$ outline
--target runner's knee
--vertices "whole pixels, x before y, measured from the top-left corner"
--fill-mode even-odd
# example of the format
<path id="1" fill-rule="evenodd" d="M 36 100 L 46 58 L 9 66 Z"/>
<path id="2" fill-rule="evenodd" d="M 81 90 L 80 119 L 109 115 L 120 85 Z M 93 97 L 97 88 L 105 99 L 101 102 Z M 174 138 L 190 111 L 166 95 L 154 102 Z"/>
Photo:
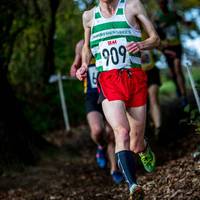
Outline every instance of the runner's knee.
<path id="1" fill-rule="evenodd" d="M 129 143 L 130 139 L 129 134 L 129 130 L 130 132 L 129 128 L 125 128 L 125 127 L 120 126 L 114 129 L 115 132 L 116 142 L 117 143 L 122 143 L 126 144 L 124 143 Z"/>
<path id="2" fill-rule="evenodd" d="M 97 125 L 93 125 L 93 127 L 91 129 L 91 137 L 96 139 L 97 137 L 97 139 L 101 137 L 103 132 L 103 128 L 102 127 Z"/>

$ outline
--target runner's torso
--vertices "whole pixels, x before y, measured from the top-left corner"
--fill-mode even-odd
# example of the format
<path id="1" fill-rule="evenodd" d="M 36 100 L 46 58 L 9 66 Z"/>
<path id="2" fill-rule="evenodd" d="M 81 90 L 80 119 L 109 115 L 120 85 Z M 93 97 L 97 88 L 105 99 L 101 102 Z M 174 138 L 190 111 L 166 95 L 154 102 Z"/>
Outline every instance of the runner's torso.
<path id="1" fill-rule="evenodd" d="M 160 11 L 158 15 L 159 23 L 161 26 L 162 31 L 169 45 L 180 45 L 180 35 L 178 26 L 177 21 L 177 17 L 175 12 L 171 11 L 170 10 L 168 14 L 164 14 L 164 13 Z"/>
<path id="2" fill-rule="evenodd" d="M 90 47 L 92 51 L 93 56 L 95 57 L 96 63 L 96 67 L 98 71 L 108 71 L 113 69 L 128 68 L 137 67 L 141 67 L 141 58 L 140 53 L 132 54 L 128 53 L 125 47 L 128 42 L 136 41 L 135 42 L 141 41 L 141 31 L 130 25 L 126 18 L 125 13 L 125 8 L 126 0 L 119 0 L 119 2 L 114 15 L 109 18 L 105 18 L 101 13 L 99 6 L 94 9 L 93 18 L 93 25 L 91 29 Z"/>

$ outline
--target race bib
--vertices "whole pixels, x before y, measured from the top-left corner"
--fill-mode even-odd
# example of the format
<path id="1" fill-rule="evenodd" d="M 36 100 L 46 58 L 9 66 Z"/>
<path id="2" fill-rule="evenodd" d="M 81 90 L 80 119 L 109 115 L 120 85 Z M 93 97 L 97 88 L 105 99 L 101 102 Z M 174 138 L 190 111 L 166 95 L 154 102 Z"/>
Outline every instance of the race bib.
<path id="1" fill-rule="evenodd" d="M 129 54 L 125 47 L 127 45 L 127 41 L 126 38 L 120 38 L 111 40 L 107 41 L 104 41 L 100 42 L 99 47 L 101 56 L 101 60 L 104 72 L 105 71 L 115 69 L 124 68 L 122 67 L 130 66 L 130 61 Z"/>
<path id="2" fill-rule="evenodd" d="M 90 65 L 88 68 L 89 79 L 90 81 L 91 88 L 97 88 L 97 78 L 98 72 L 95 65 Z"/>

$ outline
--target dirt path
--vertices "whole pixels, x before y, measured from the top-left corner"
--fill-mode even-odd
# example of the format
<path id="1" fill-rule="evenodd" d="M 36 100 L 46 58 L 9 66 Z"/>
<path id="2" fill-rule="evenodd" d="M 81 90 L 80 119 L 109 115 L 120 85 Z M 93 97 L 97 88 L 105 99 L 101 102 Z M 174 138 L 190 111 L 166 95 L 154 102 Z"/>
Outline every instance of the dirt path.
<path id="1" fill-rule="evenodd" d="M 127 188 L 125 183 L 118 186 L 113 184 L 108 171 L 104 171 L 97 168 L 94 157 L 94 147 L 88 136 L 88 130 L 85 126 L 76 130 L 73 136 L 69 137 L 64 136 L 62 132 L 56 132 L 49 136 L 49 140 L 55 140 L 53 142 L 63 146 L 59 154 L 54 156 L 52 159 L 42 161 L 39 166 L 31 167 L 22 172 L 2 176 L 0 183 L 0 200 L 57 200 L 61 199 L 66 200 L 92 200 L 127 199 Z M 140 166 L 139 177 L 139 181 L 144 187 L 146 195 L 146 199 L 174 199 L 178 200 L 189 199 L 195 200 L 200 199 L 200 174 L 194 171 L 194 162 L 191 153 L 195 150 L 196 145 L 200 143 L 199 135 L 189 134 L 180 140 L 174 145 L 160 146 L 155 149 L 157 153 L 157 157 L 162 159 L 157 168 L 156 172 L 149 174 L 145 173 Z"/>
<path id="2" fill-rule="evenodd" d="M 89 131 L 86 125 L 75 129 L 72 135 L 68 136 L 64 133 L 58 131 L 48 135 L 47 139 L 59 147 L 59 152 L 55 153 L 49 159 L 45 158 L 36 166 L 31 167 L 21 172 L 3 174 L 0 178 L 0 200 L 110 200 L 114 199 L 119 200 L 126 200 L 128 192 L 126 184 L 114 185 L 108 171 L 98 169 L 95 162 L 95 147 L 89 137 Z M 138 179 L 140 184 L 143 185 L 146 195 L 145 200 L 200 200 L 200 172 L 195 170 L 195 163 L 191 155 L 200 143 L 200 135 L 194 133 L 192 128 L 184 124 L 180 125 L 175 117 L 171 117 L 171 122 L 160 137 L 159 143 L 151 141 L 153 148 L 156 153 L 158 166 L 154 173 L 148 174 L 143 171 L 142 167 L 138 165 L 139 171 Z M 166 115 L 171 114 L 170 110 L 166 111 Z"/>

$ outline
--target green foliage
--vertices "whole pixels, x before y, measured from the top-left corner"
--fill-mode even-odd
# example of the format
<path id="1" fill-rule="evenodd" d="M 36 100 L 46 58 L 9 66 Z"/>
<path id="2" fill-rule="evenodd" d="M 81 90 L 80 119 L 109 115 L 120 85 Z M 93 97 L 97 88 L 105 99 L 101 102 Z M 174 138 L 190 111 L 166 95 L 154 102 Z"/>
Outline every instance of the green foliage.
<path id="1" fill-rule="evenodd" d="M 200 117 L 198 108 L 196 107 L 196 103 L 194 107 L 194 105 L 190 106 L 192 105 L 189 105 L 184 108 L 184 112 L 188 114 L 189 124 L 194 126 L 195 128 L 195 133 L 200 134 Z"/>
<path id="2" fill-rule="evenodd" d="M 177 6 L 181 9 L 183 9 L 181 10 L 185 9 L 183 10 L 193 8 L 199 6 L 199 1 L 197 0 L 185 0 L 184 2 L 181 0 L 177 0 L 173 2 L 176 2 Z"/>
<path id="3" fill-rule="evenodd" d="M 189 113 L 189 115 L 190 123 L 194 125 L 196 127 L 195 132 L 199 134 L 200 134 L 200 114 L 198 108 L 196 104 L 196 102 L 195 100 L 195 104 L 192 106 L 189 105 L 186 109 L 185 111 Z M 200 71 L 199 67 L 193 67 L 192 70 L 192 75 L 194 79 L 196 89 L 198 90 L 196 91 L 200 91 Z M 191 88 L 190 84 L 189 87 Z M 188 77 L 187 78 L 188 80 Z M 189 80 L 188 81 L 189 83 Z"/>
<path id="4" fill-rule="evenodd" d="M 31 124 L 34 130 L 41 133 L 58 128 L 64 128 L 64 125 L 57 84 L 49 85 L 44 85 L 43 77 L 44 52 L 47 41 L 46 37 L 48 33 L 47 31 L 49 20 L 49 10 L 44 1 L 38 1 L 38 7 L 43 14 L 40 16 L 36 12 L 33 18 L 27 19 L 30 23 L 17 38 L 15 43 L 13 55 L 9 67 L 9 77 L 16 89 L 18 98 L 23 102 L 25 110 L 25 114 L 28 120 Z M 56 35 L 54 36 L 55 44 L 54 53 L 55 51 L 55 61 L 57 70 L 62 70 L 63 74 L 67 74 L 74 57 L 74 47 L 77 41 L 82 38 L 83 34 L 82 21 L 82 14 L 74 2 L 69 0 L 70 1 L 61 1 L 56 18 Z M 64 84 L 65 93 L 69 116 L 70 123 L 73 125 L 79 124 L 85 122 L 84 99 L 82 89 L 82 84 L 78 81 L 66 81 Z M 80 103 L 80 107 L 76 105 Z"/>
<path id="5" fill-rule="evenodd" d="M 161 95 L 168 95 L 172 93 L 175 93 L 176 89 L 175 90 L 175 86 L 172 80 L 170 80 L 162 82 L 162 84 L 159 90 Z"/>
<path id="6" fill-rule="evenodd" d="M 78 124 L 81 124 L 86 123 L 85 106 L 85 102 L 83 90 L 83 83 L 77 80 L 71 80 L 64 82 L 64 88 L 68 111 L 70 123 L 74 126 Z"/>
<path id="7" fill-rule="evenodd" d="M 196 85 L 199 89 L 200 85 L 200 81 L 199 83 L 200 79 L 200 67 L 198 66 L 192 66 L 191 69 L 192 76 L 195 82 L 196 82 Z M 187 80 L 189 83 L 189 79 L 187 75 Z"/>
<path id="8" fill-rule="evenodd" d="M 198 122 L 196 126 L 198 127 L 195 129 L 195 130 L 197 134 L 200 134 L 200 122 Z"/>
<path id="9" fill-rule="evenodd" d="M 54 83 L 50 85 L 47 85 L 43 88 L 38 88 L 37 93 L 33 96 L 26 96 L 22 93 L 19 97 L 24 106 L 24 112 L 26 117 L 31 124 L 34 130 L 39 133 L 43 133 L 57 129 L 65 129 L 63 118 L 63 116 L 60 99 L 58 87 L 58 83 Z M 66 103 L 69 117 L 70 125 L 73 126 L 80 124 L 86 123 L 85 113 L 84 100 L 83 88 L 82 83 L 77 80 L 67 80 L 63 81 L 63 85 L 65 98 Z"/>
<path id="10" fill-rule="evenodd" d="M 9 77 L 14 87 L 18 97 L 24 104 L 26 116 L 31 123 L 34 129 L 38 132 L 45 132 L 52 129 L 64 127 L 57 84 L 49 85 L 43 82 L 44 72 L 44 63 L 45 51 L 48 41 L 49 27 L 51 16 L 49 1 L 45 0 L 15 1 L 14 2 L 3 0 L 0 9 L 1 12 L 0 21 L 3 26 L 0 29 L 0 40 L 5 42 L 0 44 L 0 52 L 1 56 L 5 57 L 9 65 Z M 94 0 L 83 0 L 79 1 L 71 0 L 60 0 L 58 9 L 56 15 L 56 32 L 54 36 L 55 70 L 59 70 L 64 74 L 68 73 L 74 57 L 74 49 L 76 42 L 83 38 L 82 17 L 83 10 L 92 6 L 97 2 Z M 84 99 L 82 91 L 82 84 L 77 81 L 68 81 L 64 81 L 64 86 L 70 121 L 71 125 L 76 125 L 85 122 L 84 103 Z M 176 0 L 175 3 L 179 9 L 186 10 L 196 6 L 198 2 L 197 0 L 190 0 L 184 1 Z M 175 87 L 172 82 L 167 79 L 161 87 L 161 94 L 168 94 L 175 91 Z M 156 13 L 158 8 L 156 0 L 143 0 L 152 15 Z M 3 40 L 6 27 L 11 29 L 9 37 Z M 12 21 L 10 27 L 7 25 Z M 13 50 L 11 42 L 13 42 Z"/>
<path id="11" fill-rule="evenodd" d="M 42 84 L 41 83 L 42 80 L 41 75 L 42 75 L 43 59 L 44 55 L 42 50 L 43 48 L 42 44 L 40 42 L 41 37 L 38 37 L 37 25 L 35 26 L 31 26 L 25 30 L 24 30 L 22 34 L 19 35 L 15 44 L 14 52 L 12 58 L 9 68 L 10 74 L 10 78 L 13 84 L 18 85 L 24 85 L 26 93 L 27 92 L 29 92 L 29 88 L 30 88 L 34 85 Z"/>
<path id="12" fill-rule="evenodd" d="M 45 13 L 38 19 L 38 13 L 35 13 L 34 17 L 28 20 L 28 25 L 18 37 L 15 43 L 12 59 L 9 66 L 9 75 L 11 80 L 14 85 L 18 85 L 23 86 L 25 90 L 24 92 L 30 92 L 31 88 L 35 85 L 39 85 L 43 84 L 43 78 L 44 56 L 45 46 L 47 42 L 47 31 L 49 20 L 49 10 L 46 6 L 45 1 L 40 2 L 38 1 L 39 6 L 42 13 Z M 54 37 L 55 43 L 54 49 L 55 55 L 55 64 L 56 70 L 61 70 L 64 74 L 68 72 L 72 63 L 74 56 L 74 49 L 76 42 L 83 38 L 82 18 L 82 14 L 79 9 L 74 2 L 75 1 L 69 0 L 71 1 L 61 1 L 60 6 L 57 13 L 56 20 L 56 33 Z"/>
<path id="13" fill-rule="evenodd" d="M 199 1 L 197 0 L 184 0 L 186 1 L 178 0 L 168 0 L 168 1 L 173 3 L 169 5 L 171 6 L 175 6 L 178 10 L 179 9 L 183 11 L 187 10 L 191 8 L 198 7 L 199 5 Z M 159 9 L 158 4 L 158 0 L 142 0 L 142 1 L 145 5 L 147 8 L 151 8 L 146 11 L 150 11 L 153 14 L 154 13 Z"/>
<path id="14" fill-rule="evenodd" d="M 62 1 L 61 5 L 56 18 L 57 27 L 55 39 L 55 54 L 56 68 L 60 70 L 64 73 L 67 73 L 69 70 L 74 58 L 75 46 L 75 45 L 79 40 L 83 38 L 82 16 L 82 14 L 76 5 L 73 1 Z"/>

